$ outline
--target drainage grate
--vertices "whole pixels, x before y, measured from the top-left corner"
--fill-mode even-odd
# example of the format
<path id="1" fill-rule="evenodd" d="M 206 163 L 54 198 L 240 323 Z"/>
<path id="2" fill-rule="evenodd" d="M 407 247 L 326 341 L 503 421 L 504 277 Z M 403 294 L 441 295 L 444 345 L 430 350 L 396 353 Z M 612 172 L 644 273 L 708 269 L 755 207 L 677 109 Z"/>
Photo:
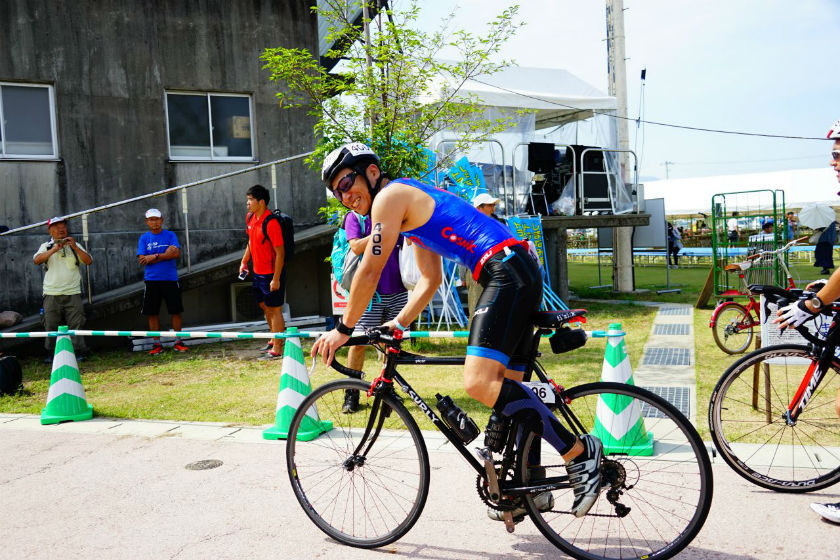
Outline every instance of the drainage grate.
<path id="1" fill-rule="evenodd" d="M 690 313 L 690 308 L 686 306 L 674 306 L 670 307 L 666 306 L 664 307 L 660 307 L 659 312 L 660 315 L 673 316 L 688 316 Z"/>
<path id="2" fill-rule="evenodd" d="M 690 325 L 686 324 L 655 324 L 653 334 L 656 335 L 690 335 Z"/>
<path id="3" fill-rule="evenodd" d="M 220 460 L 201 460 L 186 465 L 185 468 L 188 470 L 207 470 L 219 467 L 224 463 Z"/>
<path id="4" fill-rule="evenodd" d="M 681 348 L 655 347 L 646 349 L 642 361 L 643 365 L 680 366 L 686 366 L 691 365 L 691 353 L 689 349 Z"/>
<path id="5" fill-rule="evenodd" d="M 663 398 L 673 405 L 684 415 L 688 418 L 690 411 L 690 405 L 689 401 L 690 395 L 690 389 L 687 387 L 661 386 L 644 386 L 642 387 L 654 393 Z M 652 408 L 645 403 L 641 403 L 643 417 L 654 418 L 659 418 L 663 417 L 662 413 L 658 410 Z"/>

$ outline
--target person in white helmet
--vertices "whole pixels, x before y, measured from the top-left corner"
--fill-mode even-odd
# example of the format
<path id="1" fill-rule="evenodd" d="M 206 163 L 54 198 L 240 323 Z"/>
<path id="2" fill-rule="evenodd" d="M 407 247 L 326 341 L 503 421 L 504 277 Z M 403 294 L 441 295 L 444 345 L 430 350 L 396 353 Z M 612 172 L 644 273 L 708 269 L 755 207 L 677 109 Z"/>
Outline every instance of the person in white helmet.
<path id="1" fill-rule="evenodd" d="M 823 306 L 840 299 L 840 269 L 837 269 L 827 281 L 821 280 L 808 285 L 806 289 L 810 290 L 817 289 L 816 297 L 809 300 L 805 300 L 793 303 L 779 310 L 778 317 L 774 322 L 779 323 L 782 328 L 799 326 L 818 315 Z M 840 182 L 840 120 L 837 120 L 827 134 L 827 138 L 833 141 L 831 152 L 831 160 L 830 164 L 836 174 L 838 182 Z M 810 507 L 828 521 L 840 524 L 840 502 L 834 503 L 812 503 Z M 840 389 L 835 399 L 835 409 L 840 417 Z"/>

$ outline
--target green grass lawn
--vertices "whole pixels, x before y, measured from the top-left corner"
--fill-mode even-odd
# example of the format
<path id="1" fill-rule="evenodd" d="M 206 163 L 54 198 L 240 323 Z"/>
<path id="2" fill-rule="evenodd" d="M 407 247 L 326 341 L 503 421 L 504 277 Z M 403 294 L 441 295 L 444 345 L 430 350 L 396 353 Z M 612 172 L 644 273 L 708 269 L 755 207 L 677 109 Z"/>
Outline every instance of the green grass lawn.
<path id="1" fill-rule="evenodd" d="M 122 418 L 218 422 L 248 425 L 259 425 L 273 422 L 281 365 L 280 361 L 269 362 L 257 361 L 258 341 L 240 341 L 195 346 L 185 355 L 168 352 L 159 357 L 114 350 L 95 353 L 80 365 L 88 401 L 98 416 Z M 665 271 L 663 265 L 636 267 L 636 286 L 652 290 L 639 294 L 615 294 L 609 290 L 588 288 L 599 281 L 595 263 L 570 263 L 570 288 L 580 297 L 614 300 L 631 299 L 694 304 L 709 270 L 698 266 L 670 270 L 672 287 L 682 287 L 682 293 L 657 295 L 655 290 L 664 287 Z M 636 368 L 651 329 L 656 308 L 638 305 L 572 301 L 573 306 L 589 308 L 587 330 L 606 329 L 609 323 L 621 322 L 628 335 L 626 340 L 632 365 Z M 710 392 L 725 369 L 737 358 L 723 353 L 715 345 L 708 324 L 712 309 L 695 310 L 695 337 L 697 381 L 698 429 L 707 438 L 706 413 Z M 449 395 L 483 427 L 489 411 L 469 398 L 462 389 L 461 366 L 411 366 L 401 370 L 418 392 L 432 405 L 435 392 Z M 543 364 L 558 383 L 568 386 L 597 380 L 600 375 L 604 350 L 604 339 L 593 339 L 583 348 L 567 354 L 553 355 L 547 340 L 541 346 Z M 21 395 L 0 397 L 0 412 L 40 414 L 49 388 L 50 366 L 35 358 L 23 358 L 24 391 Z M 439 339 L 420 342 L 409 346 L 410 351 L 435 355 L 463 355 L 466 341 Z M 313 372 L 313 387 L 340 375 L 320 365 Z M 370 350 L 366 364 L 367 379 L 371 380 L 380 370 Z M 794 273 L 809 279 L 814 277 L 812 268 L 801 266 Z M 430 428 L 424 417 L 418 416 L 422 427 Z M 307 354 L 312 341 L 304 340 L 304 350 Z M 609 270 L 604 266 L 602 278 L 609 278 Z"/>
<path id="2" fill-rule="evenodd" d="M 235 424 L 259 425 L 273 422 L 281 368 L 281 361 L 257 361 L 258 341 L 239 341 L 193 346 L 187 354 L 166 353 L 157 357 L 123 351 L 94 352 L 80 367 L 87 398 L 97 416 L 121 418 L 219 422 Z M 431 405 L 436 392 L 448 394 L 483 427 L 490 411 L 468 397 L 462 387 L 461 366 L 413 366 L 400 369 L 414 387 Z M 632 365 L 638 364 L 656 309 L 628 304 L 619 306 L 596 303 L 587 306 L 590 310 L 587 330 L 604 329 L 612 322 L 620 321 L 628 334 L 627 343 Z M 564 355 L 553 355 L 546 339 L 541 346 L 543 364 L 558 383 L 570 386 L 599 379 L 604 352 L 604 339 L 592 339 L 585 347 Z M 21 395 L 0 397 L 0 412 L 40 414 L 49 388 L 50 366 L 35 358 L 23 358 L 22 363 L 24 374 L 24 391 Z M 464 355 L 466 340 L 439 339 L 423 341 L 409 351 L 439 355 Z M 311 380 L 313 386 L 341 377 L 337 373 L 318 364 Z M 371 380 L 379 371 L 370 350 L 366 364 L 367 379 Z M 304 350 L 308 357 L 311 341 L 305 340 Z M 417 416 L 424 428 L 431 428 L 424 418 Z"/>

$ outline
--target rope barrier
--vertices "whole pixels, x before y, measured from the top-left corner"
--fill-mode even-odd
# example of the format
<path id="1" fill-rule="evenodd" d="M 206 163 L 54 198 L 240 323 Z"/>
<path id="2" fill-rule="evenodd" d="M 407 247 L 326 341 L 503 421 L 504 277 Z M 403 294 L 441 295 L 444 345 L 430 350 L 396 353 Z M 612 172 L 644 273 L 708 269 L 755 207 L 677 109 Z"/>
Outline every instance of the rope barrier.
<path id="1" fill-rule="evenodd" d="M 142 338 L 156 337 L 175 338 L 206 338 L 229 339 L 274 339 L 297 338 L 316 338 L 323 335 L 325 331 L 301 331 L 294 333 L 262 333 L 231 331 L 214 332 L 210 331 L 191 331 L 187 332 L 163 331 L 67 330 L 66 332 L 50 331 L 21 332 L 17 333 L 0 333 L 0 338 L 5 339 L 36 338 L 56 337 L 61 335 L 96 337 L 119 337 L 124 336 Z M 465 338 L 469 337 L 469 331 L 408 331 L 404 333 L 404 338 Z M 624 331 L 614 331 L 610 332 L 599 330 L 595 331 L 585 331 L 590 338 L 598 338 L 626 336 Z"/>

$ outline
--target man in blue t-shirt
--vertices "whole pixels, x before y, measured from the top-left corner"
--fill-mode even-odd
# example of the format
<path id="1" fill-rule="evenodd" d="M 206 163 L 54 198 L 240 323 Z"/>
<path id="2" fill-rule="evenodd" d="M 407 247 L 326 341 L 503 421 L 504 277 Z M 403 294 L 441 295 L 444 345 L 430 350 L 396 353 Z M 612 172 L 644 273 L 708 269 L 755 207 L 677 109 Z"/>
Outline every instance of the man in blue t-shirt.
<path id="1" fill-rule="evenodd" d="M 145 214 L 145 220 L 150 231 L 140 236 L 137 253 L 139 264 L 145 267 L 144 275 L 145 285 L 141 314 L 148 317 L 149 330 L 160 331 L 159 313 L 162 300 L 166 301 L 167 309 L 171 317 L 173 331 L 180 331 L 182 326 L 181 314 L 183 309 L 180 287 L 178 281 L 177 264 L 176 259 L 180 258 L 180 245 L 175 234 L 162 228 L 163 219 L 160 210 L 151 207 Z M 148 354 L 158 355 L 164 352 L 159 337 L 155 337 L 155 344 Z M 175 340 L 174 350 L 185 353 L 188 349 L 179 338 Z"/>

